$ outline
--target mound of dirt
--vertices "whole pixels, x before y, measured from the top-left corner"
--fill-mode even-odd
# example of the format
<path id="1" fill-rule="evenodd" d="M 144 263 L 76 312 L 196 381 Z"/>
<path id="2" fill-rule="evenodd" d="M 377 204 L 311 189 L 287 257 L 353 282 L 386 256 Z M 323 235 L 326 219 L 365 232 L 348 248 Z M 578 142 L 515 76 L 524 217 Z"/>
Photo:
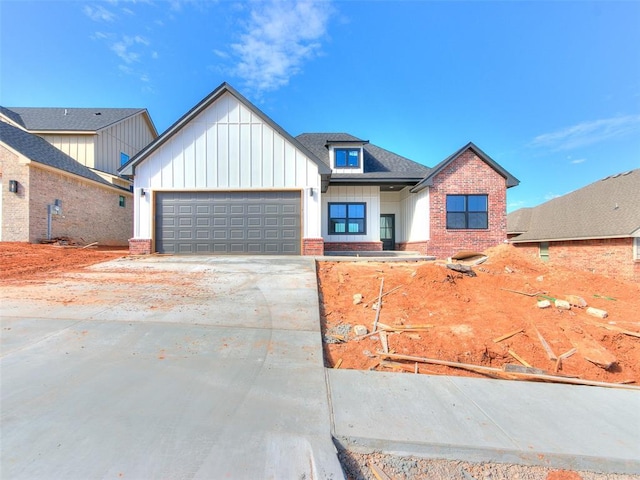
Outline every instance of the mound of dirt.
<path id="1" fill-rule="evenodd" d="M 640 326 L 636 312 L 640 310 L 640 286 L 633 282 L 621 281 L 594 274 L 555 267 L 523 255 L 511 245 L 502 245 L 485 251 L 488 261 L 471 268 L 478 275 L 473 277 L 450 270 L 441 262 L 318 262 L 318 277 L 321 296 L 321 315 L 325 345 L 325 362 L 328 367 L 407 371 L 420 373 L 476 376 L 480 374 L 445 366 L 384 361 L 376 352 L 382 349 L 384 339 L 379 334 L 357 339 L 352 327 L 362 325 L 371 331 L 375 320 L 380 284 L 384 278 L 382 306 L 378 320 L 386 330 L 388 351 L 400 354 L 503 369 L 505 364 L 527 365 L 547 372 L 578 377 L 587 380 L 607 382 L 640 382 L 640 338 L 622 332 L 639 332 Z M 602 319 L 587 315 L 585 306 L 562 310 L 554 306 L 554 299 L 569 299 L 575 303 L 579 296 L 587 305 L 608 312 L 608 317 Z M 608 368 L 596 365 L 599 354 L 614 360 Z M 551 359 L 576 348 L 576 353 L 559 362 Z M 543 309 L 538 307 L 537 301 L 547 299 L 553 306 Z M 516 331 L 514 335 L 499 341 L 493 341 Z"/>

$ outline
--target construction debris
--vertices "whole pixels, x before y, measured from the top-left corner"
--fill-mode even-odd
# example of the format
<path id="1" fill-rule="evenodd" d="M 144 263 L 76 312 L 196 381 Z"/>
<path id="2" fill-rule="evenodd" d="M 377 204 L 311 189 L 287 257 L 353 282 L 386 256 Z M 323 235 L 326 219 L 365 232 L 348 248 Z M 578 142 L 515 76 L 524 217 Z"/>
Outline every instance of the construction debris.
<path id="1" fill-rule="evenodd" d="M 565 300 L 570 303 L 573 307 L 583 308 L 587 307 L 587 303 L 585 299 L 583 297 L 576 295 L 565 295 Z"/>
<path id="2" fill-rule="evenodd" d="M 562 310 L 571 310 L 571 305 L 568 301 L 559 299 L 555 299 L 554 303 L 556 308 Z"/>
<path id="3" fill-rule="evenodd" d="M 583 358 L 603 369 L 608 370 L 617 362 L 617 358 L 599 343 L 590 335 L 581 329 L 567 322 L 562 322 L 559 326 Z"/>
<path id="4" fill-rule="evenodd" d="M 640 338 L 640 332 L 632 331 L 628 330 L 612 325 L 596 322 L 587 322 L 590 324 L 602 328 L 612 331 L 618 332 L 633 337 Z"/>
<path id="5" fill-rule="evenodd" d="M 537 303 L 537 307 L 541 309 L 543 309 L 551 307 L 551 303 L 549 300 L 545 299 L 543 300 L 539 300 Z"/>
<path id="6" fill-rule="evenodd" d="M 509 354 L 524 366 L 530 368 L 532 368 L 532 366 L 527 362 L 523 359 L 517 354 L 513 350 L 509 349 L 508 352 Z"/>
<path id="7" fill-rule="evenodd" d="M 587 314 L 598 318 L 603 319 L 608 317 L 608 315 L 607 311 L 598 309 L 597 308 L 589 307 L 586 311 Z"/>
<path id="8" fill-rule="evenodd" d="M 368 332 L 366 326 L 362 325 L 355 325 L 353 328 L 353 334 L 359 337 L 367 334 Z"/>
<path id="9" fill-rule="evenodd" d="M 494 343 L 498 343 L 515 335 L 524 332 L 524 327 L 519 329 L 511 332 L 501 336 L 494 339 L 493 340 Z"/>
<path id="10" fill-rule="evenodd" d="M 476 277 L 477 275 L 470 266 L 459 264 L 448 263 L 447 265 L 446 263 L 446 268 L 471 277 Z"/>

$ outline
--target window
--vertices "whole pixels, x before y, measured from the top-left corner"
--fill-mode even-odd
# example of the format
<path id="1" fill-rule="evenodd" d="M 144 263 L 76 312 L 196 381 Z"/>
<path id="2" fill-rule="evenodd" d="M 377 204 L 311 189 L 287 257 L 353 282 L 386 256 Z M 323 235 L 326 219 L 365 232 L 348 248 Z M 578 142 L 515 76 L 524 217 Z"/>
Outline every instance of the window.
<path id="1" fill-rule="evenodd" d="M 640 261 L 640 237 L 635 237 L 634 240 L 634 260 L 636 260 Z"/>
<path id="2" fill-rule="evenodd" d="M 446 201 L 447 215 L 447 229 L 488 229 L 488 199 L 487 195 L 447 195 Z"/>
<path id="3" fill-rule="evenodd" d="M 129 155 L 128 155 L 123 152 L 121 152 L 120 155 L 120 164 L 121 166 L 125 164 L 129 161 L 130 158 Z"/>
<path id="4" fill-rule="evenodd" d="M 547 262 L 549 261 L 549 242 L 541 242 L 539 245 L 539 255 L 542 261 Z"/>
<path id="5" fill-rule="evenodd" d="M 360 149 L 342 148 L 335 148 L 334 151 L 335 160 L 334 163 L 335 168 L 359 168 L 360 164 Z"/>
<path id="6" fill-rule="evenodd" d="M 125 197 L 121 195 L 119 197 L 119 206 L 121 207 L 125 207 Z"/>
<path id="7" fill-rule="evenodd" d="M 329 234 L 366 234 L 366 208 L 365 203 L 329 203 Z"/>

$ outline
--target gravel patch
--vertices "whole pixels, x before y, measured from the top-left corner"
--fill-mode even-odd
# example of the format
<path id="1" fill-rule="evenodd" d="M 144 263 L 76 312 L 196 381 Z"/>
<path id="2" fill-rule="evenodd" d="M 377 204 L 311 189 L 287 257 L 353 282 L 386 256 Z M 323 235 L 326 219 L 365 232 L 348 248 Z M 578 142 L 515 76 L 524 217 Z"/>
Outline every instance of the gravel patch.
<path id="1" fill-rule="evenodd" d="M 414 457 L 401 457 L 379 453 L 362 454 L 338 448 L 338 456 L 346 476 L 347 480 L 374 480 L 378 479 L 369 465 L 374 464 L 393 480 L 639 480 L 640 476 L 620 474 L 608 474 L 584 471 L 568 471 L 539 466 L 531 466 L 495 463 L 475 463 L 438 459 L 430 459 Z"/>

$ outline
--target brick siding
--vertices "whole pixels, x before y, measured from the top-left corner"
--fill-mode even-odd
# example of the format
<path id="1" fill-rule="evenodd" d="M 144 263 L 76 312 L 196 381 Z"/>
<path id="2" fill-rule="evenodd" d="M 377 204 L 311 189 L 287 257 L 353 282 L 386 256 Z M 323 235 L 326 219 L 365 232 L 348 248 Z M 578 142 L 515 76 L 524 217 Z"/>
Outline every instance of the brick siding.
<path id="1" fill-rule="evenodd" d="M 640 261 L 633 261 L 633 238 L 622 238 L 620 239 L 604 239 L 549 242 L 549 264 L 562 266 L 604 275 L 613 278 L 624 278 L 630 280 L 640 281 Z M 539 258 L 539 243 L 516 243 L 516 247 L 527 255 L 533 258 Z"/>
<path id="2" fill-rule="evenodd" d="M 472 150 L 467 150 L 443 169 L 434 179 L 433 185 L 430 190 L 430 239 L 428 243 L 428 254 L 441 258 L 446 258 L 461 250 L 481 251 L 506 241 L 506 179 L 483 161 Z M 479 194 L 488 195 L 488 230 L 447 230 L 446 225 L 446 198 L 447 194 Z"/>
<path id="3" fill-rule="evenodd" d="M 0 165 L 2 176 L 3 197 L 2 208 L 2 241 L 21 241 L 35 243 L 47 238 L 48 206 L 57 199 L 62 202 L 62 215 L 52 215 L 51 230 L 51 237 L 68 237 L 72 241 L 79 243 L 88 243 L 97 242 L 102 245 L 115 246 L 126 245 L 132 234 L 133 224 L 133 196 L 129 192 L 101 186 L 95 183 L 42 166 L 34 162 L 26 165 L 20 164 L 18 157 L 0 146 Z M 8 180 L 18 180 L 19 189 L 17 194 L 8 192 Z M 125 199 L 125 207 L 119 207 L 119 198 L 122 194 Z"/>
<path id="4" fill-rule="evenodd" d="M 129 253 L 132 255 L 143 255 L 152 253 L 152 239 L 135 239 L 131 238 L 133 239 L 129 239 Z"/>
<path id="5" fill-rule="evenodd" d="M 302 255 L 315 256 L 320 256 L 324 255 L 324 238 L 304 238 L 302 246 Z"/>
<path id="6" fill-rule="evenodd" d="M 382 251 L 382 242 L 324 242 L 324 250 L 327 251 Z"/>
<path id="7" fill-rule="evenodd" d="M 396 250 L 401 251 L 413 251 L 418 252 L 423 255 L 428 255 L 429 243 L 427 240 L 422 242 L 404 242 L 396 244 Z"/>

